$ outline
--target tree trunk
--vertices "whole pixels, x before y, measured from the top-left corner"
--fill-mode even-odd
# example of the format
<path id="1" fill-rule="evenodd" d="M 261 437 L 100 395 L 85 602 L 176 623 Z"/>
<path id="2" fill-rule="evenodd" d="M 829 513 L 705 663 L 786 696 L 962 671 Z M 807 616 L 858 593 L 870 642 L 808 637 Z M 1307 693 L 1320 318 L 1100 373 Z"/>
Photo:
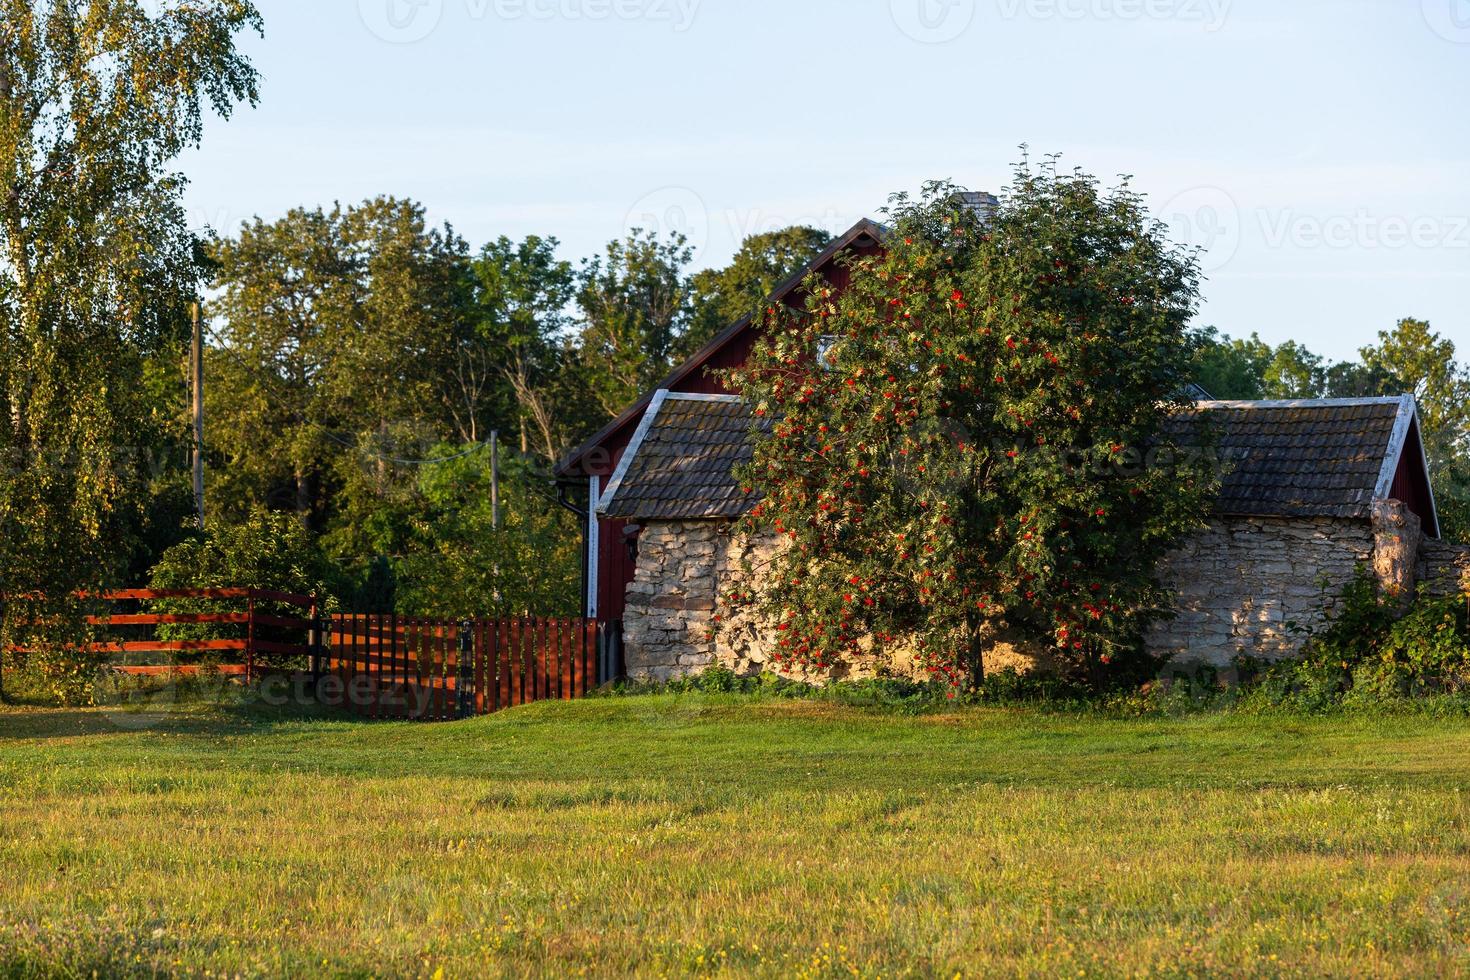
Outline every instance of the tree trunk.
<path id="1" fill-rule="evenodd" d="M 974 613 L 967 613 L 967 656 L 971 690 L 977 690 L 983 683 L 985 678 L 984 655 L 984 632 L 985 622 L 984 618 Z"/>
<path id="2" fill-rule="evenodd" d="M 310 528 L 311 507 L 309 477 L 305 473 L 298 471 L 295 475 L 295 504 L 299 520 L 303 527 Z"/>
<path id="3" fill-rule="evenodd" d="M 380 498 L 386 495 L 388 480 L 388 463 L 386 457 L 386 448 L 388 444 L 388 424 L 386 420 L 379 420 L 380 445 L 375 465 L 377 476 L 377 491 Z"/>

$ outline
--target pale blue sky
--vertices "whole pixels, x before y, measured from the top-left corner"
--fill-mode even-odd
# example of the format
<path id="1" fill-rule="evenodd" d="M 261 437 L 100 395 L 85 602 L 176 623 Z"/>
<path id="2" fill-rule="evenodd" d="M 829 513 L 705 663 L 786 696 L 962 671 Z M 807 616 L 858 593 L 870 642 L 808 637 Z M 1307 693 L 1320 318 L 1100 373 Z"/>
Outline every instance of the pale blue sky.
<path id="1" fill-rule="evenodd" d="M 387 193 L 414 197 L 476 244 L 498 235 L 556 235 L 569 259 L 588 254 L 635 223 L 682 227 L 699 247 L 700 265 L 720 264 L 747 232 L 803 221 L 838 231 L 879 208 L 889 192 L 942 176 L 977 189 L 1000 189 L 1023 142 L 1103 176 L 1126 173 L 1182 238 L 1209 245 L 1203 322 L 1277 342 L 1294 338 L 1331 357 L 1347 357 L 1402 314 L 1424 317 L 1470 352 L 1470 0 L 313 0 L 260 0 L 267 37 L 245 43 L 264 76 L 261 106 L 209 127 L 204 149 L 185 158 L 192 223 L 230 230 L 251 216 Z"/>

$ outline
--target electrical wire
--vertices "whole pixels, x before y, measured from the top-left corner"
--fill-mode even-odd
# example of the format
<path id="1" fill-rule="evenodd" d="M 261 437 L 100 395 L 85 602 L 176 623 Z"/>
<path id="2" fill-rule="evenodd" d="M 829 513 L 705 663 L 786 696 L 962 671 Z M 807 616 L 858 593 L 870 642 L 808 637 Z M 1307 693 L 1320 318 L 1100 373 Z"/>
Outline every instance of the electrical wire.
<path id="1" fill-rule="evenodd" d="M 327 430 L 322 431 L 330 439 L 345 447 L 361 453 L 368 458 L 408 466 L 422 466 L 442 464 L 470 456 L 490 446 L 490 442 L 480 442 L 461 452 L 452 455 L 427 459 L 411 459 L 377 452 L 363 446 L 358 442 L 351 442 Z"/>

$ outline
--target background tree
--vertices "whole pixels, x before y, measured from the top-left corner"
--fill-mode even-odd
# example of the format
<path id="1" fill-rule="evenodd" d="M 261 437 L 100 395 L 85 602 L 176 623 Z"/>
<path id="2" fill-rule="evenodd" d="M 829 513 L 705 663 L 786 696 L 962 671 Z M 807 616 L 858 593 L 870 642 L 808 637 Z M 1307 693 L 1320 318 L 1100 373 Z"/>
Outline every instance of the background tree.
<path id="1" fill-rule="evenodd" d="M 446 617 L 531 615 L 553 616 L 577 614 L 580 608 L 579 537 L 576 518 L 556 504 L 553 491 L 533 458 L 510 456 L 503 460 L 500 485 L 500 525 L 495 527 L 492 508 L 490 455 L 480 451 L 420 469 L 420 489 L 424 505 L 413 515 L 413 532 L 397 574 L 401 585 L 398 607 L 418 614 Z"/>
<path id="2" fill-rule="evenodd" d="M 353 317 L 355 298 L 342 292 L 356 274 L 347 255 L 338 214 L 297 208 L 273 223 L 256 220 L 243 226 L 235 238 L 216 241 L 212 248 L 218 299 L 210 306 L 217 323 L 215 341 L 206 352 L 206 439 L 213 461 L 208 499 L 212 520 L 241 520 L 255 504 L 295 512 L 305 525 L 321 525 L 325 472 L 332 448 L 324 433 L 334 425 L 323 377 L 333 356 L 333 323 Z"/>
<path id="3" fill-rule="evenodd" d="M 693 254 L 682 235 L 671 234 L 666 241 L 635 229 L 625 240 L 608 243 L 604 255 L 587 260 L 580 271 L 577 301 L 582 319 L 580 351 L 584 369 L 605 416 L 611 418 L 627 408 L 639 395 L 655 386 L 671 369 L 689 318 L 689 294 L 684 272 Z"/>
<path id="4" fill-rule="evenodd" d="M 530 236 L 517 244 L 504 236 L 484 247 L 473 264 L 476 290 L 474 331 L 462 348 L 457 370 L 476 381 L 487 394 L 500 389 L 501 398 L 486 397 L 486 410 L 504 425 L 514 425 L 522 454 L 535 450 L 547 463 L 554 462 L 578 431 L 586 427 L 584 402 L 565 376 L 575 353 L 568 347 L 573 320 L 569 309 L 576 292 L 576 273 L 570 262 L 556 258 L 557 240 Z M 477 441 L 473 430 L 466 441 Z"/>
<path id="5" fill-rule="evenodd" d="M 57 622 L 57 629 L 28 641 L 54 651 L 41 658 L 52 692 L 70 698 L 85 698 L 94 662 L 73 652 L 80 636 L 78 611 L 54 605 L 77 589 L 104 584 L 127 564 L 148 481 L 130 447 L 147 432 L 145 366 L 150 357 L 179 350 L 184 304 L 196 294 L 201 273 L 179 200 L 184 179 L 168 168 L 185 148 L 199 144 L 208 111 L 227 116 L 238 103 L 256 101 L 257 74 L 233 46 L 238 31 L 262 28 L 259 14 L 248 0 L 208 0 L 160 5 L 131 0 L 3 0 L 0 4 L 0 383 L 0 446 L 8 466 L 0 485 L 0 591 L 10 595 L 42 593 L 52 597 L 48 609 L 6 607 L 4 638 L 13 640 L 18 619 Z"/>
<path id="6" fill-rule="evenodd" d="M 1191 379 L 1217 399 L 1232 400 L 1252 400 L 1264 397 L 1266 370 L 1272 359 L 1272 348 L 1253 333 L 1248 340 L 1234 339 L 1221 333 L 1212 325 L 1192 331 Z"/>
<path id="7" fill-rule="evenodd" d="M 353 276 L 347 282 L 350 316 L 333 322 L 328 335 L 332 353 L 322 377 L 333 424 L 326 434 L 334 446 L 331 495 L 322 544 L 329 556 L 397 555 L 409 530 L 401 512 L 413 503 L 416 476 L 411 462 L 429 458 L 434 447 L 450 437 L 451 424 L 444 407 L 460 340 L 473 326 L 471 307 L 473 291 L 467 247 L 450 226 L 429 228 L 421 204 L 392 198 L 380 198 L 340 211 L 339 218 Z"/>
<path id="8" fill-rule="evenodd" d="M 214 246 L 221 325 L 209 359 L 214 372 L 206 389 L 210 445 L 219 463 L 210 499 L 213 510 L 225 520 L 239 520 L 257 504 L 293 511 L 320 539 L 326 553 L 360 569 L 371 565 L 374 556 L 395 554 L 405 536 L 417 478 L 400 460 L 416 461 L 449 437 L 456 423 L 458 359 L 477 322 L 467 245 L 449 228 L 428 228 L 421 204 L 387 197 L 329 211 L 297 209 L 273 224 L 256 221 Z"/>
<path id="9" fill-rule="evenodd" d="M 913 641 L 925 666 L 956 684 L 981 677 L 986 639 L 1004 631 L 1046 646 L 1081 673 L 1139 649 L 1142 631 L 1168 604 L 1153 569 L 1172 541 L 1200 525 L 1215 486 L 1210 473 L 1171 454 L 1161 429 L 1171 399 L 1187 379 L 1190 344 L 1185 327 L 1196 306 L 1198 276 L 1193 257 L 1171 246 L 1127 186 L 1103 194 L 1091 177 L 1022 166 L 988 227 L 955 201 L 953 187 L 931 184 L 919 201 L 895 197 L 886 254 L 851 263 L 851 285 L 837 296 L 815 281 L 804 311 L 769 310 L 766 330 L 746 367 L 729 377 L 754 407 L 756 450 L 743 478 L 762 498 L 743 526 L 749 534 L 771 530 L 786 540 L 752 594 L 725 598 L 754 606 L 778 622 L 780 662 L 824 669 L 866 650 L 885 656 Z M 821 364 L 813 354 L 823 337 L 839 338 Z"/>
<path id="10" fill-rule="evenodd" d="M 1326 377 L 1323 359 L 1295 341 L 1288 340 L 1274 349 L 1270 361 L 1266 364 L 1263 377 L 1265 397 L 1272 399 L 1310 399 L 1320 397 L 1325 387 Z"/>

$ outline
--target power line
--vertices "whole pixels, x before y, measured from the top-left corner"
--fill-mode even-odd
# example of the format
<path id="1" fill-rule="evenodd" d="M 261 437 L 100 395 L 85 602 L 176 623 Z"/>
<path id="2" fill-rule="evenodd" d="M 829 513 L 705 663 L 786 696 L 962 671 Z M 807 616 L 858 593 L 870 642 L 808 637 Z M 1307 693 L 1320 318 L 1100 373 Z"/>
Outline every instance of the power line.
<path id="1" fill-rule="evenodd" d="M 322 431 L 330 439 L 345 447 L 356 451 L 372 459 L 408 466 L 419 466 L 436 465 L 449 462 L 475 454 L 490 446 L 491 442 L 479 442 L 464 450 L 452 455 L 427 459 L 413 459 L 395 456 L 370 449 L 357 442 L 349 441 L 327 430 Z"/>

